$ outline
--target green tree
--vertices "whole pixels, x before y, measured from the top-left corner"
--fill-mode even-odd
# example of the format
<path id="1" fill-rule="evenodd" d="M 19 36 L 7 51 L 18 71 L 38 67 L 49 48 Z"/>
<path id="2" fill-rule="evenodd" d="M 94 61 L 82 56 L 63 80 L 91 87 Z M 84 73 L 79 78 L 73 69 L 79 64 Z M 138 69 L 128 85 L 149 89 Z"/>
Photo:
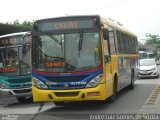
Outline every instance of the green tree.
<path id="1" fill-rule="evenodd" d="M 33 24 L 33 22 L 29 21 L 23 21 L 25 22 L 21 22 L 23 23 L 21 24 L 24 28 L 31 29 Z"/>
<path id="2" fill-rule="evenodd" d="M 21 25 L 18 20 L 15 20 L 13 23 L 13 25 L 18 26 L 20 27 Z"/>
<path id="3" fill-rule="evenodd" d="M 158 35 L 147 34 L 146 37 L 147 38 L 145 44 L 148 45 L 153 45 L 157 48 L 160 48 L 160 36 Z"/>
<path id="4" fill-rule="evenodd" d="M 10 23 L 7 22 L 6 24 L 14 25 L 15 26 L 21 27 L 25 29 L 31 29 L 33 24 L 33 21 L 27 21 L 27 20 L 22 22 L 21 24 L 18 20 L 14 20 L 14 22 L 13 23 L 9 22 Z"/>
<path id="5" fill-rule="evenodd" d="M 160 49 L 160 36 L 158 35 L 146 34 L 146 40 L 145 44 L 149 46 L 152 46 L 152 51 L 153 51 L 156 56 L 158 51 L 159 53 Z"/>

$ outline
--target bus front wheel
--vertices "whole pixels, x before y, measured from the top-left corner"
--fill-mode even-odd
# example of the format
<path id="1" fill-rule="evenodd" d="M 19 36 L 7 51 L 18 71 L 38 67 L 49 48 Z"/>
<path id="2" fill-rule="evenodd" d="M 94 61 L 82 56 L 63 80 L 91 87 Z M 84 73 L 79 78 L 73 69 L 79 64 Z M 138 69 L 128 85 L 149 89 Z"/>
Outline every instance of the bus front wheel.
<path id="1" fill-rule="evenodd" d="M 117 96 L 116 81 L 114 81 L 113 88 L 113 93 L 111 97 L 109 98 L 109 102 L 111 102 L 111 103 L 115 101 Z"/>
<path id="2" fill-rule="evenodd" d="M 134 89 L 134 84 L 135 86 L 134 81 L 135 83 L 134 76 L 134 72 L 132 70 L 131 78 L 131 82 L 129 86 L 128 85 L 129 89 L 133 90 L 131 89 Z"/>

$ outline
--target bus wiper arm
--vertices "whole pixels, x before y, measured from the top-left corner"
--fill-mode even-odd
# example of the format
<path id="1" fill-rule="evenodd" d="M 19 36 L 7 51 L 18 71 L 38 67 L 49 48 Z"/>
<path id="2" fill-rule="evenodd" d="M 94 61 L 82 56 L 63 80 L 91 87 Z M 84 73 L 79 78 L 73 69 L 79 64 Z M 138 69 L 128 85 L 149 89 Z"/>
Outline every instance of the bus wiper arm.
<path id="1" fill-rule="evenodd" d="M 55 37 L 47 33 L 45 34 L 50 37 L 51 39 L 52 37 L 52 41 L 53 40 L 60 45 L 62 45 L 62 43 L 58 41 Z"/>
<path id="2" fill-rule="evenodd" d="M 82 48 L 83 36 L 82 30 L 80 33 L 79 43 L 78 47 L 79 55 L 80 57 L 80 52 Z"/>
<path id="3" fill-rule="evenodd" d="M 47 32 L 46 35 L 48 35 L 51 39 L 52 37 L 52 41 L 53 40 L 61 46 L 62 54 L 63 52 L 62 41 L 62 39 L 60 43 L 53 35 L 52 35 Z"/>

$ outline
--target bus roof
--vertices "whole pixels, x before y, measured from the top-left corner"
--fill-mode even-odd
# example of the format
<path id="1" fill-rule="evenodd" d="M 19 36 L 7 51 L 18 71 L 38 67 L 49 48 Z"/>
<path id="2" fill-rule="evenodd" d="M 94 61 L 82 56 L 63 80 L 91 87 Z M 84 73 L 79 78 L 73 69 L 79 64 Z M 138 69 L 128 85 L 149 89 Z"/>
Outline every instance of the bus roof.
<path id="1" fill-rule="evenodd" d="M 114 28 L 115 29 L 128 34 L 133 36 L 138 37 L 136 35 L 123 27 L 113 22 L 107 18 L 105 18 L 99 15 L 77 15 L 73 16 L 66 16 L 51 18 L 43 19 L 39 19 L 34 22 L 39 21 L 54 19 L 69 18 L 73 18 L 88 17 L 96 17 L 100 19 L 101 24 L 102 24 L 109 27 L 109 26 Z"/>
<path id="2" fill-rule="evenodd" d="M 147 52 L 147 54 L 154 54 L 154 52 Z"/>
<path id="3" fill-rule="evenodd" d="M 69 18 L 78 18 L 85 17 L 83 18 L 88 17 L 101 17 L 98 15 L 75 15 L 71 16 L 63 16 L 50 18 L 39 19 L 34 22 L 38 21 L 49 20 L 56 19 Z"/>
<path id="4" fill-rule="evenodd" d="M 113 22 L 107 18 L 101 17 L 100 16 L 101 20 L 101 23 L 109 27 L 111 27 L 124 33 L 126 33 L 133 36 L 138 37 L 136 35 L 122 26 L 119 25 Z"/>
<path id="5" fill-rule="evenodd" d="M 143 51 L 139 51 L 139 53 L 148 53 L 144 51 Z"/>
<path id="6" fill-rule="evenodd" d="M 20 32 L 8 34 L 0 36 L 0 38 L 8 37 L 18 35 L 22 35 L 26 33 L 31 32 L 29 31 L 27 32 Z"/>

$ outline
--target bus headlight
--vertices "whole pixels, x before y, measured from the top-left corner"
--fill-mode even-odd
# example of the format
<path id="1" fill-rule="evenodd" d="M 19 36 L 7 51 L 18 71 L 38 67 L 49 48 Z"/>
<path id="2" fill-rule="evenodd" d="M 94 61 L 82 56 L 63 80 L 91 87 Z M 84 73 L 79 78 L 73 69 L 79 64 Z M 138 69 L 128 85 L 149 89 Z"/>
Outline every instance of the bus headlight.
<path id="1" fill-rule="evenodd" d="M 90 88 L 98 86 L 101 81 L 103 77 L 103 74 L 101 74 L 97 76 L 90 81 L 86 86 L 86 88 Z"/>
<path id="2" fill-rule="evenodd" d="M 40 89 L 47 89 L 48 88 L 44 83 L 37 79 L 38 78 L 33 77 L 32 79 L 35 86 Z"/>
<path id="3" fill-rule="evenodd" d="M 0 88 L 3 89 L 7 89 L 9 87 L 5 84 L 0 82 Z"/>

